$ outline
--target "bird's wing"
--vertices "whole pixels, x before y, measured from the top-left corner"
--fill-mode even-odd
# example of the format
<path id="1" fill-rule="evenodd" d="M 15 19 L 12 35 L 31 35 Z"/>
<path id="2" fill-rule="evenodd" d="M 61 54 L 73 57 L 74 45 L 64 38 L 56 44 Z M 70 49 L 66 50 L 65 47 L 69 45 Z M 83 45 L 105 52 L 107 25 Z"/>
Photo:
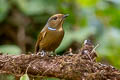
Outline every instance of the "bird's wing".
<path id="1" fill-rule="evenodd" d="M 40 46 L 39 46 L 41 41 L 45 36 L 46 35 L 46 31 L 41 31 L 38 37 L 35 47 L 35 53 L 39 52 L 40 48 Z"/>

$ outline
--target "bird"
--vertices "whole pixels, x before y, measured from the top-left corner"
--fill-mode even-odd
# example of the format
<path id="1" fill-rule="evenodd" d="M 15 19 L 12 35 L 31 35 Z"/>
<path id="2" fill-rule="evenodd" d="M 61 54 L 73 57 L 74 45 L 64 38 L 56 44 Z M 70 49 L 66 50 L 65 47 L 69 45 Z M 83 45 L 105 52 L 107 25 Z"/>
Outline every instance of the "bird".
<path id="1" fill-rule="evenodd" d="M 41 51 L 47 52 L 51 52 L 51 51 L 55 52 L 56 48 L 58 48 L 58 47 L 63 39 L 64 35 L 63 23 L 64 23 L 65 18 L 69 16 L 69 14 L 56 14 L 52 16 L 48 19 L 48 20 L 46 24 L 39 34 L 38 37 L 38 38 L 35 45 L 35 53 L 37 53 Z"/>

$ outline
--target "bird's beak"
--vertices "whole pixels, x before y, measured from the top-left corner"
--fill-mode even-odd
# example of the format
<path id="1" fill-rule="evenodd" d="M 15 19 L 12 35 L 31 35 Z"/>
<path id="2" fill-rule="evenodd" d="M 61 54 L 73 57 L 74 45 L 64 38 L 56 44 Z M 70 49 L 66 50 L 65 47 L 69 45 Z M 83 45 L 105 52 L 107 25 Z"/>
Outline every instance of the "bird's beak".
<path id="1" fill-rule="evenodd" d="M 69 16 L 69 14 L 66 14 L 62 17 L 65 18 Z"/>

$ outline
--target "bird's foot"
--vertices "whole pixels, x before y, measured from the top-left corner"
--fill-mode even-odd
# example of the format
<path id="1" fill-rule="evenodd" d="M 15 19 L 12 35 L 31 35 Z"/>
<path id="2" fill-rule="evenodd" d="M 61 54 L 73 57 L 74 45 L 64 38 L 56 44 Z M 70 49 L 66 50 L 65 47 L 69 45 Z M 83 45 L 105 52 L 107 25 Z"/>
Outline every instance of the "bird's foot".
<path id="1" fill-rule="evenodd" d="M 37 55 L 40 55 L 42 57 L 46 55 L 46 52 L 42 50 L 41 52 L 37 52 Z"/>

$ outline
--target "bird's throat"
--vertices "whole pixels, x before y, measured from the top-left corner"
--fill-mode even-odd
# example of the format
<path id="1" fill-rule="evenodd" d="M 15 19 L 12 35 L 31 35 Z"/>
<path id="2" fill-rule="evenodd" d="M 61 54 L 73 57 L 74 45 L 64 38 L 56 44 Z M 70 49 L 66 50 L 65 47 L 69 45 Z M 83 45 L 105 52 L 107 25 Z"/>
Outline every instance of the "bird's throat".
<path id="1" fill-rule="evenodd" d="M 54 31 L 58 30 L 56 31 L 62 31 L 64 29 L 61 27 L 58 29 L 50 27 L 48 27 L 48 30 Z"/>
<path id="2" fill-rule="evenodd" d="M 48 27 L 48 30 L 56 31 L 56 28 Z"/>

